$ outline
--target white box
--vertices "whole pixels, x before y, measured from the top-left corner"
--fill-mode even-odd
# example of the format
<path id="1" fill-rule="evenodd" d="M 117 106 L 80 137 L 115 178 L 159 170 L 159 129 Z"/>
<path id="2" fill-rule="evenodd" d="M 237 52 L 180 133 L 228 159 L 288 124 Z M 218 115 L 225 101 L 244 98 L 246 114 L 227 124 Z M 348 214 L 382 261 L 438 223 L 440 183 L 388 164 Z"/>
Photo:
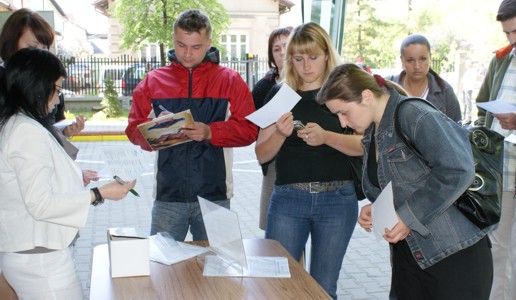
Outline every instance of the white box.
<path id="1" fill-rule="evenodd" d="M 109 228 L 107 233 L 109 249 L 110 265 L 111 274 L 112 278 L 120 277 L 141 276 L 146 276 L 150 275 L 150 264 L 149 253 L 150 251 L 148 235 L 139 234 L 135 228 Z"/>

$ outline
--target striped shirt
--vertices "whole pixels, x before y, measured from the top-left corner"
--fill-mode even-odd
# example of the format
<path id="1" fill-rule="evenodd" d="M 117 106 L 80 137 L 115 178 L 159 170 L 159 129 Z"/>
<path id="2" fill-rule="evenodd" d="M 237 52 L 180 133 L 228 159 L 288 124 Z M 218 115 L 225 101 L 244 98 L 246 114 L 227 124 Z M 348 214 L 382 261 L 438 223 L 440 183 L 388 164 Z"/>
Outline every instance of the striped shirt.
<path id="1" fill-rule="evenodd" d="M 503 172 L 503 191 L 508 192 L 515 192 L 516 176 L 516 145 L 506 141 L 504 145 Z M 511 61 L 505 75 L 497 96 L 497 100 L 501 100 L 513 105 L 516 105 L 516 49 L 513 48 L 510 54 L 511 56 Z M 510 130 L 502 129 L 497 118 L 493 118 L 491 129 L 501 134 L 506 137 L 513 133 L 514 130 Z"/>

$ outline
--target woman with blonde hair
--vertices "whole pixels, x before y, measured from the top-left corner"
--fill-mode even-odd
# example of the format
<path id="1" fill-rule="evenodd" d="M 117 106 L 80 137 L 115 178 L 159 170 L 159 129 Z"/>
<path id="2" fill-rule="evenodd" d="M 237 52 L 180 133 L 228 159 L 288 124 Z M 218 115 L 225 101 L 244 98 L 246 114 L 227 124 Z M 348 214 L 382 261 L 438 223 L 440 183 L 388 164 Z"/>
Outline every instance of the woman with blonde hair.
<path id="1" fill-rule="evenodd" d="M 348 155 L 361 155 L 360 136 L 344 134 L 337 117 L 331 114 L 325 106 L 316 103 L 315 98 L 324 81 L 333 68 L 339 64 L 339 57 L 324 29 L 314 23 L 307 23 L 296 27 L 288 38 L 286 59 L 284 63 L 284 84 L 288 85 L 300 95 L 301 99 L 290 112 L 283 115 L 272 125 L 260 131 L 255 149 L 260 164 L 269 161 L 275 157 L 277 176 L 267 216 L 266 238 L 278 240 L 295 259 L 299 261 L 309 235 L 311 236 L 310 273 L 321 286 L 335 299 L 337 281 L 347 247 L 357 220 L 358 206 L 348 159 Z M 294 120 L 299 121 L 305 126 L 294 131 Z M 282 85 L 277 85 L 267 97 L 271 99 Z"/>

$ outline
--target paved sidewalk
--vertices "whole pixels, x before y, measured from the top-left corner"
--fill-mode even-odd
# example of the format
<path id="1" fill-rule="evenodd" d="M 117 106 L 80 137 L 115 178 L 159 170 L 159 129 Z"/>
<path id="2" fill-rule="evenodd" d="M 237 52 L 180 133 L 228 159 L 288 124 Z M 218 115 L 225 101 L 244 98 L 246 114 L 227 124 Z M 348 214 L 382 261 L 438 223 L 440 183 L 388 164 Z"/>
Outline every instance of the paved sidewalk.
<path id="1" fill-rule="evenodd" d="M 154 164 L 154 154 L 143 151 L 146 169 L 144 173 L 139 179 L 135 188 L 141 196 L 140 198 L 128 194 L 127 198 L 121 201 L 107 201 L 99 207 L 91 207 L 86 227 L 80 230 L 81 237 L 77 242 L 74 252 L 78 272 L 84 289 L 85 299 L 89 298 L 92 253 L 94 247 L 107 242 L 106 229 L 112 227 L 139 227 L 150 231 L 151 212 L 153 201 L 152 195 L 154 180 L 153 172 Z M 352 237 L 343 265 L 338 283 L 338 293 L 339 299 L 388 299 L 388 293 L 390 285 L 390 269 L 388 245 L 384 242 L 378 243 L 372 234 L 367 233 L 357 226 Z M 235 189 L 230 208 L 239 214 L 243 238 L 263 238 L 264 232 L 258 228 L 259 210 L 259 202 L 262 174 L 254 153 L 254 145 L 234 149 L 234 159 L 233 172 Z M 140 148 L 118 138 L 113 141 L 98 139 L 93 135 L 86 142 L 73 142 L 80 150 L 77 161 L 83 169 L 101 170 L 107 166 L 102 157 L 102 147 L 118 146 Z M 103 131 L 118 132 L 125 130 L 125 122 L 98 122 L 88 121 L 85 132 Z"/>

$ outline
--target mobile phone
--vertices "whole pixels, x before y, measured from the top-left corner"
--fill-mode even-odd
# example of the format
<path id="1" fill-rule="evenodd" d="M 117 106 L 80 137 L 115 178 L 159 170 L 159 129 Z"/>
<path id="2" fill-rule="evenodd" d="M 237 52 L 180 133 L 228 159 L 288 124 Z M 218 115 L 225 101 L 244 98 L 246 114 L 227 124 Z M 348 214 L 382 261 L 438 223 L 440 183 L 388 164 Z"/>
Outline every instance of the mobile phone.
<path id="1" fill-rule="evenodd" d="M 302 129 L 306 128 L 305 127 L 304 125 L 301 121 L 297 120 L 294 120 L 293 123 L 294 127 L 294 131 L 295 129 L 296 131 Z"/>

